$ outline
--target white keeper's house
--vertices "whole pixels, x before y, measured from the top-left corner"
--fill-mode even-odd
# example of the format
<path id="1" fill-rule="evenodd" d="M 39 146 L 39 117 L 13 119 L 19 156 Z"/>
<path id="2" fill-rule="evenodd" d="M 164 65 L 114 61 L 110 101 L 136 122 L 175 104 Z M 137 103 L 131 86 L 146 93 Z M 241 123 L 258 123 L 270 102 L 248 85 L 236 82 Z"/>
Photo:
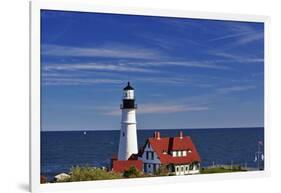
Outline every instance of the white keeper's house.
<path id="1" fill-rule="evenodd" d="M 200 173 L 200 163 L 201 159 L 190 137 L 188 136 L 184 136 L 182 131 L 179 136 L 175 137 L 161 137 L 159 132 L 155 132 L 153 137 L 147 139 L 147 140 L 141 151 L 140 150 L 138 159 L 143 161 L 143 171 L 146 173 L 152 173 L 156 172 L 158 168 L 162 165 L 166 166 L 170 174 L 180 175 L 195 174 Z"/>

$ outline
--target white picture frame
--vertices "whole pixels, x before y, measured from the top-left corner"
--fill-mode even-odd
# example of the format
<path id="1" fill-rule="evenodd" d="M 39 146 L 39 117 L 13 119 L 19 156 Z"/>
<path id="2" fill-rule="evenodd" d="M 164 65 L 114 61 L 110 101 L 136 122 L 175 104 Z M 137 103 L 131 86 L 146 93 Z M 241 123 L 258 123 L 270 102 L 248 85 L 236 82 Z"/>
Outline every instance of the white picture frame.
<path id="1" fill-rule="evenodd" d="M 173 10 L 151 9 L 132 7 L 107 6 L 95 4 L 88 1 L 65 2 L 53 1 L 32 1 L 30 4 L 30 191 L 35 192 L 58 190 L 67 190 L 94 189 L 106 187 L 118 187 L 124 185 L 128 186 L 154 184 L 180 183 L 184 183 L 192 181 L 199 181 L 203 182 L 209 180 L 218 180 L 262 177 L 270 175 L 270 146 L 269 139 L 270 133 L 269 116 L 269 76 L 270 72 L 269 55 L 269 32 L 270 18 L 266 16 L 252 15 L 247 15 L 220 13 L 194 12 L 182 10 Z M 97 181 L 77 182 L 67 183 L 45 184 L 40 184 L 40 9 L 71 11 L 121 14 L 138 15 L 161 16 L 187 18 L 240 21 L 255 22 L 263 22 L 265 31 L 264 36 L 265 53 L 264 58 L 264 76 L 265 83 L 264 90 L 265 102 L 264 106 L 265 132 L 265 137 L 264 141 L 265 147 L 265 158 L 266 156 L 265 169 L 262 171 L 257 171 L 241 173 L 231 173 L 211 175 L 176 176 L 170 177 L 139 178 L 127 180 L 125 179 L 105 181 Z"/>

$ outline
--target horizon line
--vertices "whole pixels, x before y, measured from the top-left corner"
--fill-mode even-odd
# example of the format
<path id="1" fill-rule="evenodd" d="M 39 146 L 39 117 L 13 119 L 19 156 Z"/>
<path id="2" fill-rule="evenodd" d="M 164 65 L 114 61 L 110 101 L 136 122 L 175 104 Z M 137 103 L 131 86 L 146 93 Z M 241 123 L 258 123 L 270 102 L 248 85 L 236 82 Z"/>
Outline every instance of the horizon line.
<path id="1" fill-rule="evenodd" d="M 212 127 L 208 128 L 204 127 L 206 128 L 201 127 L 195 128 L 176 128 L 170 129 L 172 128 L 155 129 L 137 129 L 137 131 L 140 130 L 149 130 L 147 131 L 152 130 L 179 130 L 183 129 L 181 130 L 194 129 L 234 129 L 238 128 L 236 129 L 246 128 L 244 129 L 251 128 L 264 128 L 264 126 L 248 126 L 246 127 Z M 120 131 L 120 129 L 90 129 L 86 130 L 40 130 L 40 132 L 54 132 L 71 131 L 79 131 L 83 132 L 92 131 Z"/>

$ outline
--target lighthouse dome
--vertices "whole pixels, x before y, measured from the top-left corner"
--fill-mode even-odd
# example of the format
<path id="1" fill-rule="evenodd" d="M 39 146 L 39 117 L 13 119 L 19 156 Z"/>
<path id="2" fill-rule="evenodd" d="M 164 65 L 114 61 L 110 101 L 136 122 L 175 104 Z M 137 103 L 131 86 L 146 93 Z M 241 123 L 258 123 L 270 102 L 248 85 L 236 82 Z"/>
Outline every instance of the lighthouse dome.
<path id="1" fill-rule="evenodd" d="M 134 90 L 134 89 L 130 84 L 130 82 L 128 82 L 127 86 L 122 90 Z"/>

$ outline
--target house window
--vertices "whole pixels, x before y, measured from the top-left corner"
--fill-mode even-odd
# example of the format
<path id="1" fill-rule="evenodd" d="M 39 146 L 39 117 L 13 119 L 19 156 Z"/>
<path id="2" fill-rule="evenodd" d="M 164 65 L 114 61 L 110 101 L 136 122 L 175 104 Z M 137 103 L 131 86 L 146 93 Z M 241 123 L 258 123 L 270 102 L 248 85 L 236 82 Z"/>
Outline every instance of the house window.
<path id="1" fill-rule="evenodd" d="M 148 148 L 150 148 L 150 143 L 148 143 Z"/>
<path id="2" fill-rule="evenodd" d="M 185 170 L 188 171 L 188 166 L 187 167 L 186 165 Z"/>
<path id="3" fill-rule="evenodd" d="M 175 166 L 173 164 L 171 167 L 171 171 L 174 172 L 175 172 Z"/>
<path id="4" fill-rule="evenodd" d="M 148 164 L 148 168 L 152 167 L 150 166 L 152 165 Z"/>
<path id="5" fill-rule="evenodd" d="M 193 164 L 190 164 L 190 170 L 194 169 L 193 168 Z"/>
<path id="6" fill-rule="evenodd" d="M 149 152 L 147 150 L 146 154 L 146 158 L 148 161 L 149 157 Z"/>
<path id="7" fill-rule="evenodd" d="M 147 170 L 147 165 L 148 164 L 144 163 L 144 171 L 146 174 Z"/>
<path id="8" fill-rule="evenodd" d="M 179 170 L 179 167 L 176 167 L 176 172 L 180 171 Z"/>
<path id="9" fill-rule="evenodd" d="M 124 131 L 122 134 L 123 138 L 125 135 Z"/>
<path id="10" fill-rule="evenodd" d="M 181 165 L 181 171 L 185 170 L 184 169 L 183 165 L 182 167 Z"/>
<path id="11" fill-rule="evenodd" d="M 151 159 L 154 160 L 154 152 L 151 152 Z"/>
<path id="12" fill-rule="evenodd" d="M 182 152 L 182 156 L 186 156 L 187 155 L 187 151 L 185 150 Z"/>
<path id="13" fill-rule="evenodd" d="M 182 152 L 180 151 L 178 151 L 178 156 L 181 157 L 182 156 Z"/>

